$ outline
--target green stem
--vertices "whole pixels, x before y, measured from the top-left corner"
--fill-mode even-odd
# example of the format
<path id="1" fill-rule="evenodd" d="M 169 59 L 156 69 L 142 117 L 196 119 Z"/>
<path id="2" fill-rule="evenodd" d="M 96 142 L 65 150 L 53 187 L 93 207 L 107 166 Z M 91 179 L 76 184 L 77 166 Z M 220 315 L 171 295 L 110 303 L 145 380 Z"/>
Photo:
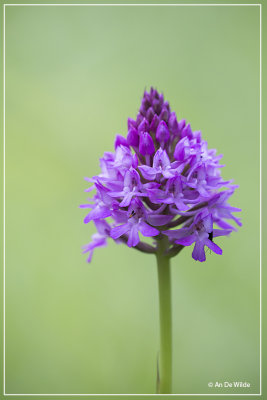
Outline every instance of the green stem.
<path id="1" fill-rule="evenodd" d="M 158 244 L 156 256 L 157 257 L 158 275 L 159 301 L 160 327 L 160 347 L 158 371 L 157 393 L 162 394 L 167 394 L 172 392 L 172 326 L 171 303 L 171 282 L 170 259 L 165 253 L 167 248 L 168 238 L 164 238 L 159 240 L 158 239 Z"/>

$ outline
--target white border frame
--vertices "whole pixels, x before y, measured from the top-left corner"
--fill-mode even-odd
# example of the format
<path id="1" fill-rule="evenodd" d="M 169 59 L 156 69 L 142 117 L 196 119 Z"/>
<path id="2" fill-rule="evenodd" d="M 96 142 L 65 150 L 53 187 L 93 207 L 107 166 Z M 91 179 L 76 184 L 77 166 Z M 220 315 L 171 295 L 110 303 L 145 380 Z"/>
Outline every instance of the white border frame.
<path id="1" fill-rule="evenodd" d="M 4 265 L 3 272 L 3 395 L 6 396 L 261 396 L 262 394 L 262 3 L 248 4 L 192 4 L 194 3 L 188 4 L 177 3 L 169 4 L 146 3 L 140 4 L 134 3 L 116 4 L 118 3 L 110 4 L 101 3 L 97 4 L 59 4 L 28 4 L 3 4 L 3 267 Z M 9 7 L 12 6 L 91 6 L 102 7 L 106 6 L 110 7 L 114 6 L 121 7 L 166 7 L 187 6 L 185 7 L 202 6 L 210 7 L 219 6 L 224 6 L 228 7 L 235 6 L 242 6 L 259 7 L 260 13 L 260 32 L 259 36 L 260 44 L 260 69 L 259 73 L 260 77 L 260 91 L 260 149 L 260 202 L 259 206 L 260 228 L 260 314 L 260 393 L 247 393 L 232 394 L 228 393 L 220 394 L 213 393 L 197 394 L 111 394 L 29 394 L 13 394 L 5 392 L 5 380 L 6 376 L 5 369 L 5 7 Z"/>

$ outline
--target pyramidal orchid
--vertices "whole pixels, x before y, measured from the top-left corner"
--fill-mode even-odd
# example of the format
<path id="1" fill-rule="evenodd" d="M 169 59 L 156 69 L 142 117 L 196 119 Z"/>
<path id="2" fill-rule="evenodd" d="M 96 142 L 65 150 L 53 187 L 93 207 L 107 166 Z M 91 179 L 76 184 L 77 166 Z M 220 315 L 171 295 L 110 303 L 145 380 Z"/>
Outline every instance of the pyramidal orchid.
<path id="1" fill-rule="evenodd" d="M 229 205 L 228 201 L 237 187 L 230 181 L 224 181 L 221 175 L 221 155 L 216 155 L 216 150 L 208 148 L 207 142 L 203 140 L 200 131 L 192 131 L 191 126 L 183 119 L 179 121 L 162 95 L 152 88 L 149 92 L 145 91 L 138 114 L 135 119 L 129 118 L 126 136 L 116 135 L 113 152 L 106 152 L 100 160 L 101 173 L 91 178 L 85 178 L 91 185 L 86 191 L 94 193 L 86 204 L 80 206 L 90 210 L 84 218 L 85 224 L 93 220 L 97 232 L 92 237 L 92 241 L 84 247 L 84 253 L 89 253 L 88 262 L 91 262 L 94 248 L 106 246 L 109 239 L 122 243 L 144 253 L 155 254 L 157 259 L 160 313 L 160 348 L 157 379 L 157 393 L 171 393 L 172 370 L 171 295 L 170 259 L 175 256 L 185 247 L 192 246 L 192 258 L 200 263 L 206 260 L 206 247 L 220 256 L 223 252 L 217 241 L 218 236 L 227 236 L 236 229 L 233 222 L 241 226 L 240 219 L 232 214 L 241 210 Z"/>

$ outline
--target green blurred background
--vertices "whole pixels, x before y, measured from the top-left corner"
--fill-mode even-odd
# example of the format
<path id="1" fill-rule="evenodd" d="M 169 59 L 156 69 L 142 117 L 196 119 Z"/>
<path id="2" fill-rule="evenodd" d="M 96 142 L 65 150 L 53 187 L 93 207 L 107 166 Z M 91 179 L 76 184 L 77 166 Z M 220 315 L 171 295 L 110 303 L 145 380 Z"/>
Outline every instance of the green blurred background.
<path id="1" fill-rule="evenodd" d="M 259 7 L 6 7 L 6 393 L 155 393 L 156 363 L 159 342 L 157 280 L 155 258 L 110 242 L 107 248 L 96 250 L 91 265 L 81 253 L 81 246 L 89 242 L 95 227 L 83 224 L 84 211 L 77 207 L 87 199 L 83 177 L 99 173 L 99 157 L 106 151 L 112 151 L 115 133 L 126 134 L 128 116 L 135 118 L 144 89 L 152 85 L 162 91 L 179 118 L 186 118 L 195 130 L 201 130 L 210 147 L 224 154 L 223 178 L 233 179 L 241 186 L 231 200 L 233 205 L 242 208 L 243 227 L 229 238 L 218 238 L 217 243 L 223 247 L 224 256 L 207 255 L 207 263 L 196 263 L 191 257 L 191 248 L 186 249 L 172 261 L 174 362 L 173 393 L 259 393 Z M 248 381 L 252 386 L 248 389 L 209 389 L 208 381 Z"/>

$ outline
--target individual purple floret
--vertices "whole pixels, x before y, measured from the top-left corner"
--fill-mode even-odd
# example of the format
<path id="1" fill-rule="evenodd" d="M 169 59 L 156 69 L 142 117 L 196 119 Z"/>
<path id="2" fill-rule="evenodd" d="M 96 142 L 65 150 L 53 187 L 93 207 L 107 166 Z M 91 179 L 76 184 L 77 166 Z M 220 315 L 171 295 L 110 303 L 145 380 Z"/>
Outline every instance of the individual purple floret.
<path id="1" fill-rule="evenodd" d="M 206 260 L 204 248 L 206 246 L 210 248 L 214 253 L 222 255 L 222 249 L 213 242 L 213 238 L 219 236 L 228 235 L 232 230 L 222 230 L 213 228 L 213 221 L 212 214 L 206 209 L 196 214 L 192 223 L 190 226 L 174 230 L 163 231 L 164 234 L 168 236 L 170 240 L 174 241 L 174 243 L 185 246 L 189 246 L 195 243 L 192 255 L 194 259 L 202 262 Z"/>
<path id="2" fill-rule="evenodd" d="M 178 121 L 175 112 L 171 112 L 169 103 L 152 87 L 149 93 L 145 91 L 136 119 L 128 118 L 128 131 L 125 136 L 117 135 L 115 141 L 115 152 L 106 152 L 100 160 L 101 173 L 93 178 L 85 178 L 93 185 L 85 191 L 95 191 L 94 196 L 80 208 L 89 208 L 90 212 L 85 216 L 84 223 L 94 221 L 98 233 L 94 234 L 90 243 L 84 247 L 84 252 L 89 252 L 88 262 L 91 261 L 93 250 L 97 247 L 105 246 L 109 237 L 119 243 L 124 243 L 146 253 L 156 253 L 158 240 L 164 237 L 169 238 L 165 254 L 171 258 L 185 247 L 194 244 L 192 256 L 196 261 L 206 261 L 205 246 L 217 254 L 222 254 L 222 250 L 213 240 L 219 236 L 227 236 L 237 228 L 230 223 L 232 219 L 237 225 L 241 226 L 240 219 L 232 214 L 241 210 L 229 205 L 228 201 L 237 187 L 230 181 L 224 181 L 221 176 L 221 155 L 216 155 L 216 150 L 208 148 L 207 142 L 202 139 L 200 131 L 192 131 L 191 126 L 183 119 Z M 152 243 L 140 241 L 140 235 L 152 238 Z"/>

